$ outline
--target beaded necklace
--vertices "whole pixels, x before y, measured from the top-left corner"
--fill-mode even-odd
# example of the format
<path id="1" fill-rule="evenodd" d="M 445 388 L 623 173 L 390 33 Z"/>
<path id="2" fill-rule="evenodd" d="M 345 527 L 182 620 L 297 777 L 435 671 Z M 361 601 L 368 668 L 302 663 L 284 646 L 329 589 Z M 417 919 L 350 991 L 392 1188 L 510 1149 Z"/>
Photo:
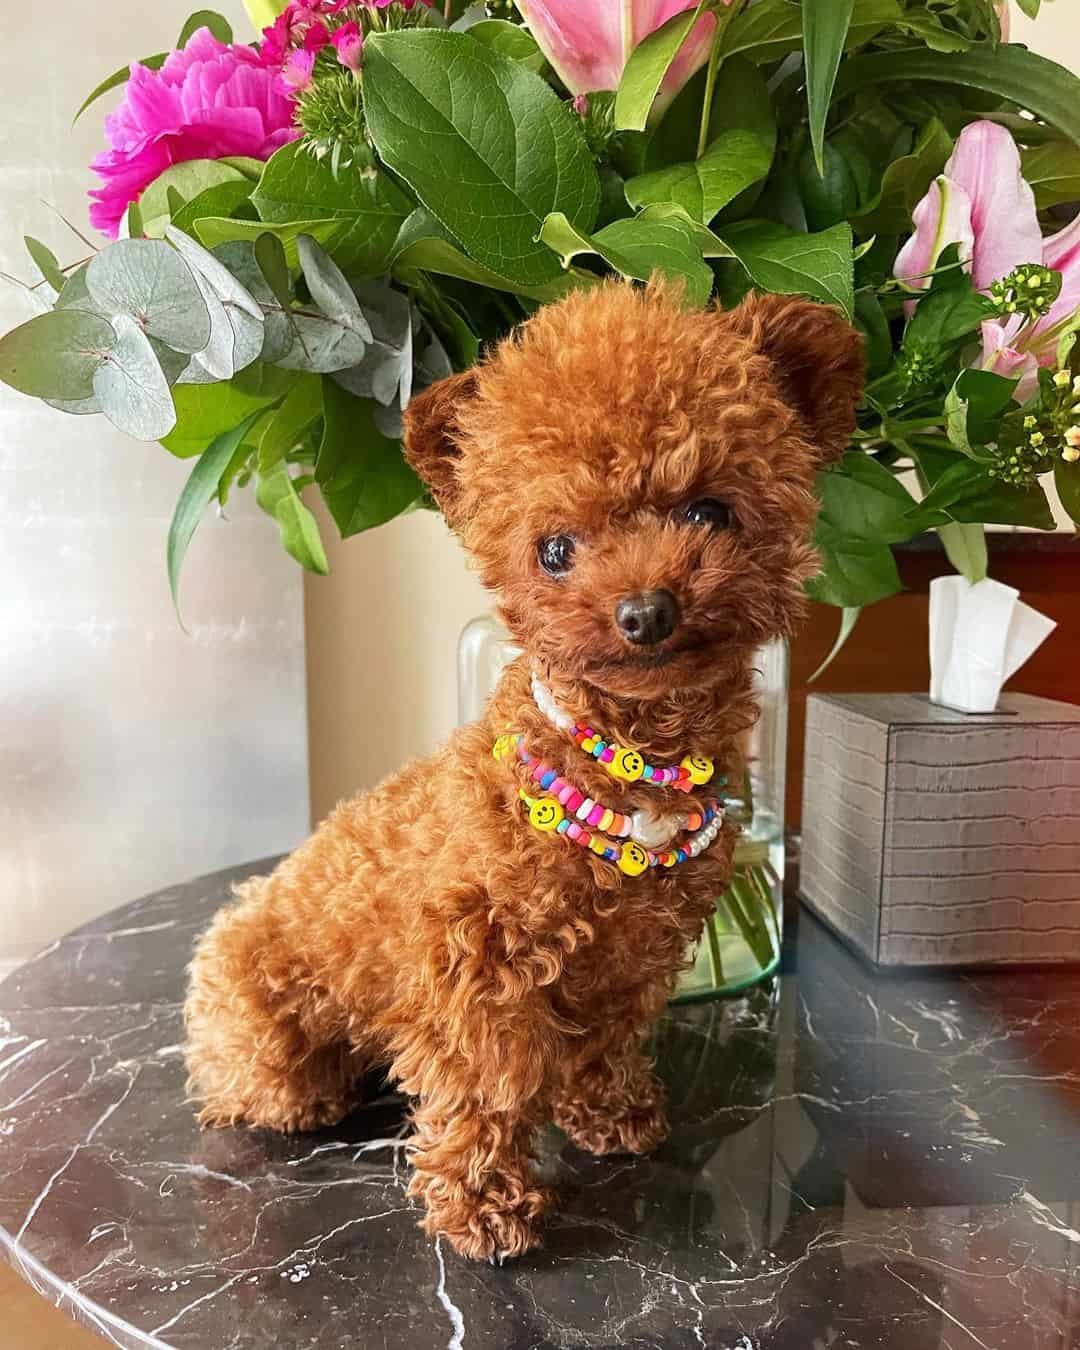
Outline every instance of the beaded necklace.
<path id="1" fill-rule="evenodd" d="M 534 672 L 530 679 L 535 704 L 551 724 L 570 735 L 579 747 L 603 765 L 611 776 L 626 782 L 644 781 L 655 787 L 669 787 L 687 793 L 710 782 L 714 775 L 713 761 L 703 756 L 688 755 L 676 766 L 654 766 L 646 763 L 639 751 L 604 741 L 593 728 L 576 721 L 557 704 L 550 692 Z M 726 784 L 726 778 L 721 778 L 720 785 Z"/>
<path id="2" fill-rule="evenodd" d="M 626 837 L 657 826 L 651 813 L 636 812 L 630 817 L 588 797 L 546 763 L 529 754 L 520 733 L 511 733 L 498 737 L 491 752 L 498 762 L 513 755 L 530 770 L 529 777 L 546 796 L 532 797 L 522 788 L 518 795 L 529 809 L 529 822 L 540 832 L 560 834 L 617 866 L 627 875 L 638 876 L 650 867 L 670 868 L 697 856 L 713 842 L 723 822 L 723 805 L 710 799 L 700 811 L 687 812 L 680 827 L 688 833 L 680 846 L 662 850 L 650 848 L 640 839 Z"/>

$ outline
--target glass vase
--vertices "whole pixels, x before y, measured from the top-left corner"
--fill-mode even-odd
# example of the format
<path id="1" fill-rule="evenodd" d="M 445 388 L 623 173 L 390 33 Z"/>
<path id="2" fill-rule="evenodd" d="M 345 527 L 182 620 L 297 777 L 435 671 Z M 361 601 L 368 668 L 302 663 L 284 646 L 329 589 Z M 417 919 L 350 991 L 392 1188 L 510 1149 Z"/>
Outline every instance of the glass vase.
<path id="1" fill-rule="evenodd" d="M 674 1002 L 687 1002 L 739 992 L 772 974 L 779 962 L 783 922 L 784 810 L 788 688 L 788 652 L 786 642 L 776 641 L 761 647 L 754 662 L 761 717 L 744 739 L 742 770 L 732 775 L 727 790 L 726 815 L 743 827 L 736 847 L 734 876 L 690 955 L 691 964 L 681 977 Z M 496 618 L 486 614 L 471 621 L 462 632 L 458 650 L 458 715 L 462 724 L 478 719 L 504 667 L 520 653 Z"/>

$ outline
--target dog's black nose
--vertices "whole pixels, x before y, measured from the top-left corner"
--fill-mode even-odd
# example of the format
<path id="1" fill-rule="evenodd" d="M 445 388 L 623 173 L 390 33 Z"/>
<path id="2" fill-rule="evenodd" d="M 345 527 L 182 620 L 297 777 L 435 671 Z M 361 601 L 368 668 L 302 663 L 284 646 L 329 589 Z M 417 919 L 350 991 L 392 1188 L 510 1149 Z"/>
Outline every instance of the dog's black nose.
<path id="1" fill-rule="evenodd" d="M 616 624 L 623 636 L 633 643 L 641 645 L 655 645 L 670 636 L 678 625 L 681 617 L 679 606 L 675 596 L 667 589 L 658 589 L 626 597 L 619 601 L 615 609 Z"/>

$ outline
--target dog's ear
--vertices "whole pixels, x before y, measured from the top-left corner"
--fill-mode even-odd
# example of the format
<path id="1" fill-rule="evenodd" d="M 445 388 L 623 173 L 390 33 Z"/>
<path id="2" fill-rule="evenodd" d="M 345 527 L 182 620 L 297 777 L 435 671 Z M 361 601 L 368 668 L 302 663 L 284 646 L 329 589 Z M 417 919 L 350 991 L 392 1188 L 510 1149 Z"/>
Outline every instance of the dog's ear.
<path id="1" fill-rule="evenodd" d="M 462 403 L 473 395 L 475 388 L 475 371 L 468 371 L 445 378 L 431 385 L 409 402 L 404 412 L 404 451 L 406 460 L 429 488 L 444 515 L 451 519 L 458 489 L 457 468 L 460 452 L 456 439 L 456 419 Z"/>
<path id="2" fill-rule="evenodd" d="M 856 411 L 864 386 L 865 366 L 862 335 L 833 308 L 794 296 L 750 293 L 737 308 L 722 316 L 730 327 L 744 335 L 769 359 L 780 395 L 800 416 L 809 440 L 819 448 L 822 466 L 836 459 L 845 451 L 856 422 Z"/>

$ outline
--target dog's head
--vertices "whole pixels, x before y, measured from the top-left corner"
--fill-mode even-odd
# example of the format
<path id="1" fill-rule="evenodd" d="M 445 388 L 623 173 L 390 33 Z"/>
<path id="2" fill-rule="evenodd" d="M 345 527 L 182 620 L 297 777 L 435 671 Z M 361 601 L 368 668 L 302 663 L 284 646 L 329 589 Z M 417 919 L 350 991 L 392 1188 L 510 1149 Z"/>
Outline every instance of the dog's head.
<path id="1" fill-rule="evenodd" d="M 417 397 L 406 411 L 406 454 L 479 564 L 483 582 L 500 594 L 502 614 L 515 639 L 546 667 L 614 694 L 643 698 L 710 684 L 761 642 L 789 631 L 803 608 L 802 584 L 817 566 L 809 541 L 816 510 L 814 475 L 843 451 L 852 430 L 864 372 L 860 337 L 835 311 L 798 298 L 752 295 L 734 310 L 687 311 L 664 289 L 609 282 L 540 310 L 473 370 L 444 380 Z"/>

